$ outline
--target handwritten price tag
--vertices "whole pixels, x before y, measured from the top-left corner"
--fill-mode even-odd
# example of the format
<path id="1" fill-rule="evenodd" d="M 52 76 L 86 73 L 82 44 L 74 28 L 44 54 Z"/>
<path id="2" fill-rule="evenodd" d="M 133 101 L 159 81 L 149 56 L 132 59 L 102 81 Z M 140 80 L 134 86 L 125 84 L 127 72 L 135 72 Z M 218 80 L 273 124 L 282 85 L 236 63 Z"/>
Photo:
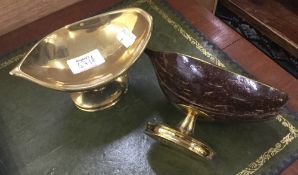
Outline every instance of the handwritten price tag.
<path id="1" fill-rule="evenodd" d="M 126 28 L 122 28 L 117 34 L 116 38 L 127 48 L 131 46 L 134 42 L 136 38 L 136 36 Z"/>
<path id="2" fill-rule="evenodd" d="M 67 59 L 67 63 L 73 74 L 77 74 L 88 70 L 100 65 L 104 63 L 105 61 L 103 57 L 97 49 L 95 49 L 85 54 L 75 58 L 68 60 Z"/>

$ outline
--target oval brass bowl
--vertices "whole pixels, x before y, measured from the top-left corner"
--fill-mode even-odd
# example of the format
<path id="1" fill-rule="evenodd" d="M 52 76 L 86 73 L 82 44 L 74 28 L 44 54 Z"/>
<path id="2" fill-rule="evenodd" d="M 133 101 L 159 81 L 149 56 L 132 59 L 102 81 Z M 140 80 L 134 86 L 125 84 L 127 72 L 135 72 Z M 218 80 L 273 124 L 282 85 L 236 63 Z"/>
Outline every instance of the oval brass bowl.
<path id="1" fill-rule="evenodd" d="M 71 97 L 78 108 L 87 111 L 94 111 L 109 107 L 115 104 L 126 91 L 128 86 L 127 70 L 137 59 L 143 51 L 147 44 L 150 38 L 152 29 L 152 18 L 148 13 L 141 9 L 137 8 L 127 8 L 102 14 L 73 23 L 57 30 L 43 38 L 33 47 L 16 68 L 14 68 L 9 74 L 18 76 L 34 82 L 45 87 L 63 91 L 67 91 L 71 93 Z"/>
<path id="2" fill-rule="evenodd" d="M 189 135 L 193 133 L 194 126 L 197 117 L 207 120 L 226 121 L 232 120 L 241 121 L 262 121 L 273 117 L 277 115 L 279 110 L 287 101 L 287 94 L 277 89 L 262 83 L 213 65 L 199 59 L 184 54 L 161 52 L 147 49 L 146 52 L 149 56 L 156 72 L 160 86 L 162 90 L 171 103 L 186 113 L 186 118 L 180 124 L 177 131 L 164 125 L 156 123 L 149 123 L 145 132 L 155 138 L 157 137 L 169 143 L 178 145 L 184 149 L 192 152 L 200 156 L 210 159 L 214 153 L 211 148 L 199 141 L 192 139 Z"/>

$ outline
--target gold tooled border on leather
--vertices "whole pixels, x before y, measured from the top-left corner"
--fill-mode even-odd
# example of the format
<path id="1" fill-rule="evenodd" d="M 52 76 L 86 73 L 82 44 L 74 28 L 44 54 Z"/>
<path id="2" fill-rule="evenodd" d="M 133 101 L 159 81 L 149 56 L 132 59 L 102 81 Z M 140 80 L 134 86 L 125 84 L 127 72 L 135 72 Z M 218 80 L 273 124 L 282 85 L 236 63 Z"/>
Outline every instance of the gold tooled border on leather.
<path id="1" fill-rule="evenodd" d="M 5 61 L 0 63 L 0 70 L 8 66 L 13 63 L 18 61 L 24 57 L 26 53 L 24 53 L 26 52 L 22 53 L 9 59 Z"/>
<path id="2" fill-rule="evenodd" d="M 277 115 L 276 119 L 280 124 L 288 129 L 289 133 L 273 146 L 266 151 L 258 157 L 255 161 L 250 163 L 246 168 L 241 171 L 236 174 L 238 175 L 249 175 L 253 174 L 258 170 L 269 160 L 276 155 L 295 139 L 298 137 L 298 130 L 286 119 L 281 115 Z M 213 55 L 209 52 L 193 37 L 188 33 L 186 31 L 182 26 L 177 23 L 171 18 L 170 18 L 168 14 L 160 8 L 156 4 L 153 0 L 138 0 L 128 5 L 131 6 L 137 6 L 146 3 L 164 19 L 168 23 L 193 45 L 208 58 L 215 64 L 222 67 L 226 67 L 217 57 Z M 0 70 L 15 62 L 19 61 L 20 59 L 24 57 L 25 53 L 22 53 L 5 61 L 0 64 Z"/>

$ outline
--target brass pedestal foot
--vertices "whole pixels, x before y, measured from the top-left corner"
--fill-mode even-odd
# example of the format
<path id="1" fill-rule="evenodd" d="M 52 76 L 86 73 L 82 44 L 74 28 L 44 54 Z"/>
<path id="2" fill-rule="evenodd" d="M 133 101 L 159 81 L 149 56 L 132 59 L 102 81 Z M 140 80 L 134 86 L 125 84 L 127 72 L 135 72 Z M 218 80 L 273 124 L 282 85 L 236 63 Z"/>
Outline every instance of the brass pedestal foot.
<path id="1" fill-rule="evenodd" d="M 145 133 L 151 137 L 165 144 L 180 150 L 183 152 L 189 153 L 193 156 L 198 156 L 210 160 L 212 159 L 215 153 L 211 148 L 202 142 L 195 139 L 190 136 L 193 132 L 194 127 L 196 118 L 197 117 L 190 114 L 184 119 L 179 126 L 179 130 L 176 130 L 169 127 L 165 125 L 156 123 L 148 123 L 146 128 Z"/>
<path id="2" fill-rule="evenodd" d="M 92 90 L 80 92 L 75 92 L 70 94 L 71 97 L 76 106 L 80 109 L 84 111 L 91 112 L 106 109 L 116 104 L 120 99 L 123 94 L 125 94 L 128 88 L 128 79 L 127 74 L 124 75 L 117 78 L 113 81 L 106 85 Z"/>

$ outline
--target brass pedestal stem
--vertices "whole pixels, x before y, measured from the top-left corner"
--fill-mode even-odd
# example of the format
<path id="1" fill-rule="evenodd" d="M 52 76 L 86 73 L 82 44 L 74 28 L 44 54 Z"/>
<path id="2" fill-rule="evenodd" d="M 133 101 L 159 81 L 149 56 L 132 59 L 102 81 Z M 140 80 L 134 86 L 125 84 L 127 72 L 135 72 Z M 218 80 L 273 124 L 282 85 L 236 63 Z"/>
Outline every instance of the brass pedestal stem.
<path id="1" fill-rule="evenodd" d="M 180 124 L 178 126 L 179 131 L 183 133 L 184 134 L 188 135 L 192 135 L 194 131 L 195 127 L 196 120 L 198 115 L 199 114 L 193 111 L 189 111 L 187 115 L 184 120 L 180 122 Z"/>

